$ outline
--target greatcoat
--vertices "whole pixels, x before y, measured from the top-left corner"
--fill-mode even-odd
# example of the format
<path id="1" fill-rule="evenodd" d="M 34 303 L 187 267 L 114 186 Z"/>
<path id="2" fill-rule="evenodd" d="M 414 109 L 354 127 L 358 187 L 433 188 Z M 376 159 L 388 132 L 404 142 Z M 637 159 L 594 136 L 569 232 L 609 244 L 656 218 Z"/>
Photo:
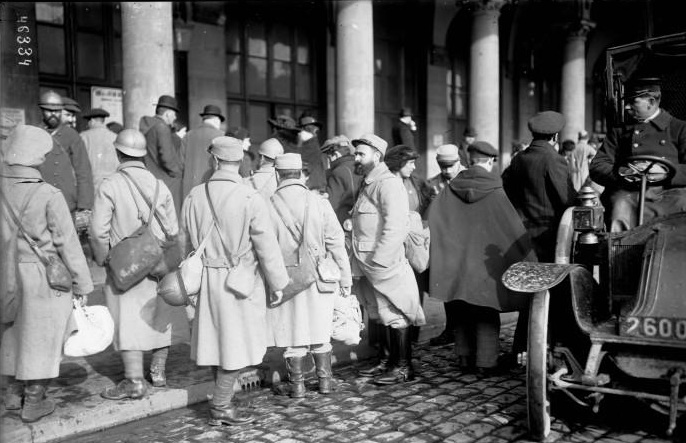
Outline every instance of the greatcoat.
<path id="1" fill-rule="evenodd" d="M 79 133 L 82 139 L 91 164 L 93 179 L 93 186 L 95 193 L 103 179 L 115 172 L 119 162 L 116 154 L 116 150 L 113 144 L 117 135 L 108 129 L 104 124 L 96 123 L 98 125 Z"/>
<path id="2" fill-rule="evenodd" d="M 156 177 L 163 180 L 173 196 L 175 207 L 179 207 L 182 202 L 180 199 L 181 180 L 183 171 L 183 167 L 177 151 L 174 146 L 171 128 L 159 116 L 143 116 L 140 121 L 140 132 L 144 134 L 146 138 L 148 155 L 145 158 L 146 165 L 150 172 Z"/>
<path id="3" fill-rule="evenodd" d="M 222 131 L 204 122 L 201 126 L 188 132 L 182 140 L 182 150 L 185 154 L 185 158 L 182 185 L 182 202 L 189 193 L 192 188 L 205 181 L 210 177 L 213 171 L 212 162 L 212 157 L 207 150 L 211 144 L 213 139 L 225 135 Z"/>
<path id="4" fill-rule="evenodd" d="M 407 192 L 401 179 L 389 171 L 385 163 L 380 163 L 364 178 L 362 187 L 352 212 L 352 246 L 354 257 L 353 269 L 358 268 L 371 285 L 380 295 L 385 297 L 399 310 L 405 315 L 411 324 L 418 326 L 425 324 L 425 319 L 419 297 L 418 287 L 411 267 L 405 256 L 404 241 L 409 231 L 409 208 Z M 360 291 L 369 290 L 369 285 L 360 285 Z M 365 295 L 371 298 L 375 295 Z"/>
<path id="5" fill-rule="evenodd" d="M 284 209 L 291 210 L 293 222 L 302 229 L 307 210 L 306 236 L 304 245 L 314 257 L 322 257 L 329 253 L 341 271 L 341 286 L 350 287 L 352 283 L 350 265 L 345 247 L 344 233 L 329 202 L 321 197 L 308 190 L 301 180 L 283 180 L 272 199 L 282 197 L 285 202 Z M 302 346 L 325 343 L 329 343 L 332 331 L 334 302 L 338 288 L 332 293 L 320 293 L 314 281 L 308 288 L 276 307 L 268 309 L 268 320 L 272 333 L 275 346 L 280 347 Z M 286 226 L 272 203 L 271 214 L 281 252 L 287 265 L 297 264 L 299 245 Z"/>
<path id="6" fill-rule="evenodd" d="M 44 266 L 21 234 L 17 233 L 16 275 L 18 292 L 18 311 L 12 327 L 4 334 L 0 356 L 3 375 L 13 375 L 20 380 L 33 380 L 54 378 L 58 376 L 64 341 L 75 328 L 70 319 L 72 311 L 72 293 L 54 290 L 49 287 Z M 42 181 L 40 172 L 34 168 L 15 165 L 5 167 L 4 174 L 7 178 L 3 179 L 3 192 L 28 235 L 49 255 L 58 255 L 72 275 L 74 293 L 87 294 L 94 290 L 87 263 L 79 242 L 66 201 L 58 189 Z M 2 204 L 0 230 L 4 235 L 17 229 Z M 14 286 L 8 281 L 2 285 Z"/>
<path id="7" fill-rule="evenodd" d="M 178 232 L 178 224 L 172 196 L 168 188 L 148 171 L 140 161 L 127 161 L 119 165 L 116 173 L 104 179 L 97 192 L 90 228 L 91 245 L 96 262 L 102 266 L 110 249 L 134 232 L 149 218 L 149 207 L 132 183 L 132 191 L 120 170 L 125 169 L 145 193 L 148 201 L 153 202 L 155 186 L 159 182 L 159 194 L 156 205 L 157 213 L 169 234 L 175 236 Z M 116 350 L 136 350 L 145 351 L 168 346 L 177 342 L 187 342 L 189 333 L 188 322 L 183 308 L 170 306 L 157 296 L 157 280 L 147 277 L 126 291 L 122 292 L 115 288 L 108 275 L 104 290 L 107 304 L 115 323 L 114 346 Z M 151 225 L 155 236 L 163 241 L 164 235 L 157 221 L 154 217 Z"/>
<path id="8" fill-rule="evenodd" d="M 276 171 L 273 165 L 262 165 L 259 170 L 255 170 L 251 176 L 243 178 L 243 183 L 247 185 L 260 194 L 267 202 L 269 200 L 276 190 L 277 186 L 277 180 Z"/>
<path id="9" fill-rule="evenodd" d="M 219 366 L 226 370 L 235 370 L 261 363 L 270 342 L 266 320 L 267 314 L 268 290 L 274 291 L 283 289 L 288 284 L 288 275 L 279 249 L 266 202 L 254 190 L 243 184 L 240 174 L 217 169 L 208 182 L 209 191 L 219 222 L 219 227 L 213 227 L 213 219 L 208 202 L 204 184 L 194 187 L 184 202 L 182 210 L 180 242 L 185 254 L 195 250 L 209 232 L 203 260 L 205 264 L 193 327 L 191 346 L 191 358 L 201 366 Z M 222 243 L 230 249 L 229 253 L 234 254 L 240 249 L 248 251 L 240 260 L 240 265 L 230 272 L 240 272 L 236 279 L 248 279 L 255 285 L 247 298 L 240 298 L 225 285 L 229 271 L 227 253 Z"/>

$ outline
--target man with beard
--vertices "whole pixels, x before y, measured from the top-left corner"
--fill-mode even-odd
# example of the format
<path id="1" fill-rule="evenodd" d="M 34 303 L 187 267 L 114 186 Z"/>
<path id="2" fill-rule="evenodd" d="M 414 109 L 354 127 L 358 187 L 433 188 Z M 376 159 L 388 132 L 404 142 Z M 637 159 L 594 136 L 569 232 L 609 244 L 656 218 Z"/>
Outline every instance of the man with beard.
<path id="1" fill-rule="evenodd" d="M 387 340 L 383 340 L 379 348 L 380 363 L 366 371 L 360 371 L 361 375 L 380 376 L 375 383 L 389 385 L 414 380 L 414 371 L 411 361 L 411 348 L 410 325 L 419 326 L 426 324 L 413 271 L 405 256 L 404 241 L 408 234 L 409 205 L 407 192 L 401 180 L 389 170 L 383 160 L 388 143 L 374 134 L 367 134 L 351 142 L 356 147 L 355 160 L 355 171 L 364 177 L 359 195 L 352 211 L 352 248 L 354 257 L 351 265 L 358 279 L 356 283 L 357 293 L 369 313 L 370 323 L 381 324 L 386 333 Z"/>
<path id="2" fill-rule="evenodd" d="M 354 173 L 355 163 L 351 150 L 353 149 L 348 138 L 342 135 L 339 135 L 325 141 L 321 149 L 322 153 L 328 156 L 330 167 L 327 173 L 327 180 L 326 191 L 329 201 L 335 212 L 339 221 L 342 225 L 345 220 L 350 217 L 350 212 L 354 204 L 357 192 L 360 188 L 362 177 Z"/>
<path id="3" fill-rule="evenodd" d="M 85 146 L 83 141 L 77 132 L 69 126 L 61 123 L 61 117 L 64 106 L 61 97 L 55 91 L 49 91 L 41 95 L 39 105 L 42 113 L 44 128 L 51 134 L 53 141 L 53 148 L 47 155 L 45 161 L 39 168 L 44 180 L 62 191 L 70 211 L 77 222 L 77 230 L 88 226 L 94 198 L 94 192 L 91 166 Z"/>
<path id="4" fill-rule="evenodd" d="M 67 97 L 62 97 L 64 108 L 62 109 L 62 113 L 60 117 L 61 123 L 69 126 L 74 129 L 76 129 L 77 116 L 75 115 L 82 112 L 81 108 L 77 101 L 71 98 Z"/>

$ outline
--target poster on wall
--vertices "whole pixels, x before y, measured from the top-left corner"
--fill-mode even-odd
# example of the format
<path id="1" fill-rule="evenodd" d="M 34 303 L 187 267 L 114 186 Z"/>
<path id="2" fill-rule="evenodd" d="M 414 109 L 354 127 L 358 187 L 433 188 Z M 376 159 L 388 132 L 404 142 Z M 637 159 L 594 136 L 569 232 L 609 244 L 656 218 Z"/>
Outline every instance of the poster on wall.
<path id="1" fill-rule="evenodd" d="M 110 117 L 106 119 L 106 123 L 114 121 L 123 124 L 123 93 L 121 88 L 113 88 L 93 86 L 91 89 L 91 104 L 92 108 L 100 108 L 105 110 L 110 113 Z"/>

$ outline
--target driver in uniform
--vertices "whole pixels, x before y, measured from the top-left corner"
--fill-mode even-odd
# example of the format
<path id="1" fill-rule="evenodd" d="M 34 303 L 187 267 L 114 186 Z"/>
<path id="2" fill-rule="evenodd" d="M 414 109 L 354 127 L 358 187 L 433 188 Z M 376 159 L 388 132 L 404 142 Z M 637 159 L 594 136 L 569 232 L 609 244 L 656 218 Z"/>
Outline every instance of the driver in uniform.
<path id="1" fill-rule="evenodd" d="M 645 220 L 686 210 L 686 122 L 676 118 L 660 107 L 661 89 L 658 78 L 640 78 L 628 85 L 624 98 L 625 108 L 631 121 L 621 127 L 613 128 L 608 134 L 602 146 L 589 166 L 590 176 L 593 181 L 606 187 L 603 196 L 603 200 L 610 203 L 612 207 L 610 228 L 612 232 L 621 232 L 637 226 L 638 189 L 637 185 L 626 180 L 621 175 L 631 171 L 627 165 L 627 157 L 638 155 L 651 155 L 669 160 L 676 168 L 676 175 L 660 186 L 649 187 L 646 192 L 644 218 Z M 658 180 L 666 175 L 666 167 L 655 163 L 648 172 L 648 179 Z M 649 164 L 637 165 L 639 170 Z"/>

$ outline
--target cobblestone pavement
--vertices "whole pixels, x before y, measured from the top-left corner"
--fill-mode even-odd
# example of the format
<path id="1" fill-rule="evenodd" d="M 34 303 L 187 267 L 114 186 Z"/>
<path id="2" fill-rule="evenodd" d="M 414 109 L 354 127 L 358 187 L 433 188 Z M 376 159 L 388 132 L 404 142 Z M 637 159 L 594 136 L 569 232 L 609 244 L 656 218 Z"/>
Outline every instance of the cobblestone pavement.
<path id="1" fill-rule="evenodd" d="M 515 441 L 527 441 L 525 372 L 522 368 L 511 369 L 497 376 L 483 378 L 459 372 L 455 365 L 451 346 L 433 347 L 419 345 L 415 353 L 415 364 L 419 377 L 416 381 L 397 386 L 377 387 L 367 378 L 359 378 L 353 365 L 333 369 L 340 382 L 337 391 L 327 397 L 314 393 L 314 380 L 310 380 L 308 397 L 296 400 L 274 395 L 267 387 L 239 394 L 236 401 L 251 410 L 257 417 L 255 424 L 239 427 L 211 427 L 207 425 L 208 406 L 206 402 L 136 422 L 70 440 L 75 443 L 156 442 L 378 442 L 463 442 L 496 443 Z M 669 441 L 663 437 L 665 417 L 632 400 L 607 399 L 597 415 L 580 408 L 564 398 L 553 399 L 553 431 L 549 441 L 621 443 L 644 443 Z M 513 326 L 503 330 L 502 349 L 510 349 Z M 672 441 L 686 442 L 683 418 Z"/>

